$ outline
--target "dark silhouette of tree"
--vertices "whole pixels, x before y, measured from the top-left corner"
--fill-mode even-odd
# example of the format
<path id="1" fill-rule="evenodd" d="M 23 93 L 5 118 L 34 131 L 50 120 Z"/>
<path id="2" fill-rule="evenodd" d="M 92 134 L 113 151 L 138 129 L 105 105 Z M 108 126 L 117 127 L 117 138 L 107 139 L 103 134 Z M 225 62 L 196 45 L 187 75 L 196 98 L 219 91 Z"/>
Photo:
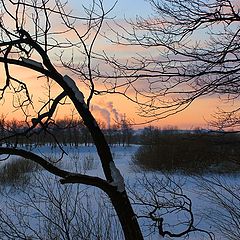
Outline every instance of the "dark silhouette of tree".
<path id="1" fill-rule="evenodd" d="M 116 23 L 112 29 L 116 35 L 116 39 L 105 36 L 113 43 L 132 49 L 136 48 L 137 54 L 125 61 L 118 59 L 115 55 L 111 58 L 108 53 L 96 58 L 106 61 L 108 66 L 113 68 L 114 76 L 106 73 L 103 79 L 106 83 L 110 79 L 114 79 L 114 84 L 106 84 L 108 91 L 123 95 L 139 106 L 139 115 L 146 118 L 148 122 L 167 117 L 185 109 L 195 100 L 204 96 L 219 96 L 223 101 L 229 103 L 229 110 L 220 109 L 216 113 L 217 118 L 212 122 L 214 126 L 220 128 L 239 127 L 239 67 L 240 9 L 238 1 L 232 0 L 225 0 L 221 1 L 215 0 L 210 2 L 190 0 L 148 0 L 153 9 L 153 14 L 146 19 L 139 16 L 136 20 L 128 21 L 128 25 Z"/>
<path id="2" fill-rule="evenodd" d="M 240 237 L 239 226 L 239 220 L 238 222 L 240 212 L 239 209 L 239 204 L 240 200 L 239 195 L 239 188 L 238 184 L 233 182 L 227 181 L 223 178 L 215 176 L 210 178 L 203 177 L 197 180 L 199 184 L 200 192 L 202 196 L 207 201 L 213 203 L 203 213 L 203 217 L 213 224 L 216 229 L 217 234 L 218 233 L 226 239 L 237 239 Z"/>
<path id="3" fill-rule="evenodd" d="M 131 139 L 133 135 L 133 130 L 131 125 L 131 121 L 127 119 L 126 118 L 125 114 L 123 119 L 122 119 L 120 123 L 122 139 L 122 145 L 125 146 L 125 145 L 129 146 L 130 144 Z"/>
<path id="4" fill-rule="evenodd" d="M 93 0 L 91 5 L 84 7 L 80 15 L 75 15 L 75 11 L 70 11 L 67 3 L 56 0 L 49 1 L 41 0 L 0 0 L 0 5 L 3 10 L 0 16 L 0 61 L 4 69 L 0 89 L 0 100 L 6 100 L 8 95 L 12 95 L 12 104 L 15 110 L 23 113 L 25 120 L 24 127 L 19 128 L 16 124 L 11 124 L 10 134 L 2 137 L 1 142 L 5 143 L 0 147 L 0 154 L 6 156 L 14 155 L 28 159 L 40 165 L 47 171 L 58 177 L 61 184 L 83 184 L 99 188 L 107 194 L 117 214 L 126 240 L 143 239 L 143 235 L 139 226 L 137 216 L 133 209 L 126 191 L 123 177 L 115 165 L 109 146 L 103 133 L 91 112 L 91 100 L 96 95 L 108 93 L 120 94 L 140 105 L 141 115 L 156 119 L 160 116 L 167 116 L 182 110 L 187 106 L 197 97 L 210 92 L 199 89 L 183 92 L 179 90 L 176 93 L 174 88 L 181 89 L 182 85 L 186 86 L 186 78 L 195 79 L 196 74 L 190 78 L 187 65 L 182 65 L 183 73 L 173 65 L 178 65 L 179 60 L 170 58 L 172 51 L 181 51 L 173 47 L 174 42 L 169 39 L 161 44 L 167 49 L 166 57 L 168 61 L 162 60 L 158 63 L 146 57 L 139 59 L 141 66 L 136 68 L 127 64 L 123 65 L 106 56 L 107 63 L 115 67 L 115 76 L 104 76 L 95 60 L 102 60 L 102 56 L 94 52 L 94 46 L 102 28 L 104 22 L 112 8 L 108 10 L 104 9 L 102 0 Z M 66 133 L 59 140 L 57 130 L 63 123 L 58 124 L 55 118 L 59 108 L 68 107 L 71 103 L 85 127 L 80 130 L 87 139 L 84 143 L 89 143 L 89 132 L 92 142 L 96 147 L 105 178 L 87 175 L 63 169 L 52 163 L 48 158 L 18 146 L 18 142 L 24 138 L 28 139 L 35 135 L 41 144 L 43 137 L 49 139 L 49 143 L 55 143 L 62 151 L 62 155 L 66 154 L 63 145 L 68 137 Z M 141 42 L 134 33 L 134 40 L 131 44 L 140 45 L 146 47 L 154 45 L 149 36 L 144 34 Z M 40 86 L 44 85 L 46 94 L 38 100 L 34 97 L 40 90 L 30 88 L 31 82 L 35 82 Z M 180 98 L 165 101 L 161 97 L 179 93 L 187 94 L 186 98 Z M 99 90 L 96 86 L 96 80 L 106 79 L 111 81 L 104 82 L 108 90 Z M 124 142 L 128 142 L 131 135 L 131 130 L 126 123 L 122 128 L 125 135 Z M 163 230 L 163 225 L 157 221 L 160 235 L 167 235 L 174 236 L 171 232 Z M 136 82 L 142 79 L 148 80 L 140 89 L 149 89 L 147 93 L 137 88 Z M 21 73 L 26 70 L 36 74 L 28 79 Z M 191 57 L 186 54 L 179 52 L 180 56 L 185 56 L 188 63 L 192 61 Z M 128 90 L 135 90 L 135 99 L 128 94 Z M 190 226 L 184 234 L 192 231 L 192 221 L 189 221 Z M 16 139 L 10 144 L 4 144 L 11 139 Z M 150 24 L 147 30 L 148 33 L 154 24 Z M 199 61 L 200 63 L 206 58 L 202 55 Z M 57 94 L 50 89 L 57 87 Z M 199 69 L 205 72 L 201 65 L 197 65 Z M 181 46 L 182 37 L 178 41 Z M 163 115 L 158 114 L 163 109 Z M 82 89 L 87 90 L 84 95 Z M 58 62 L 54 62 L 57 56 Z M 184 233 L 178 233 L 179 237 Z M 215 72 L 214 68 L 209 70 Z M 88 134 L 84 131 L 88 129 Z M 159 71 L 158 66 L 162 67 Z M 145 23 L 141 20 L 141 24 Z"/>
<path id="5" fill-rule="evenodd" d="M 13 104 L 15 108 L 23 111 L 28 128 L 20 132 L 15 132 L 14 136 L 24 136 L 29 137 L 37 127 L 46 132 L 47 136 L 51 136 L 60 147 L 58 140 L 51 132 L 50 128 L 54 123 L 54 115 L 58 108 L 67 101 L 72 103 L 87 129 L 90 133 L 97 150 L 104 171 L 105 179 L 98 177 L 90 176 L 64 170 L 55 166 L 45 158 L 30 151 L 13 147 L 2 146 L 0 149 L 0 154 L 17 155 L 33 161 L 39 164 L 47 171 L 59 177 L 62 184 L 79 183 L 97 187 L 103 190 L 109 197 L 119 218 L 124 233 L 125 239 L 143 239 L 141 231 L 125 189 L 124 179 L 114 163 L 110 149 L 101 130 L 90 111 L 89 106 L 95 90 L 94 80 L 92 76 L 92 68 L 94 68 L 91 58 L 94 44 L 99 34 L 104 20 L 111 9 L 105 12 L 102 1 L 93 1 L 89 8 L 84 8 L 84 13 L 80 17 L 75 15 L 67 8 L 66 4 L 59 1 L 8 1 L 2 0 L 0 3 L 4 13 L 0 15 L 1 20 L 0 25 L 1 30 L 0 51 L 0 62 L 4 64 L 5 77 L 2 77 L 1 94 L 1 99 L 3 99 L 9 90 L 14 94 L 14 99 Z M 47 94 L 47 100 L 43 101 L 40 107 L 34 106 L 33 93 L 28 89 L 28 84 L 23 75 L 17 77 L 14 70 L 13 66 L 17 66 L 22 71 L 29 69 L 39 74 L 38 81 L 44 78 L 53 81 L 61 90 L 58 95 Z M 68 65 L 64 63 L 64 51 L 70 51 L 74 48 L 81 56 L 80 60 L 76 63 L 75 55 L 72 56 L 71 63 L 67 67 L 81 75 L 82 83 L 86 84 L 89 90 L 85 101 L 83 94 L 76 84 L 75 80 L 68 75 L 60 72 L 66 72 L 66 70 L 59 68 L 53 63 L 53 53 L 58 54 L 63 66 Z M 29 112 L 31 108 L 35 110 L 35 116 Z M 71 34 L 75 37 L 75 42 L 70 39 Z M 30 81 L 36 81 L 34 78 Z"/>

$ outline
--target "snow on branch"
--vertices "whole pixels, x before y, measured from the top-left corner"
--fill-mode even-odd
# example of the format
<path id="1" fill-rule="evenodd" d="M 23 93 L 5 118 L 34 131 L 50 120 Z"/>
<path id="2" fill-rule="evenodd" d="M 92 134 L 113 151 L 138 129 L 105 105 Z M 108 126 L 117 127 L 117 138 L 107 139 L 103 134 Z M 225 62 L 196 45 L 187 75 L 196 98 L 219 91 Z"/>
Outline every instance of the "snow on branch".
<path id="1" fill-rule="evenodd" d="M 44 68 L 43 67 L 42 63 L 34 60 L 22 57 L 21 56 L 22 61 L 27 64 L 35 66 L 40 68 Z"/>
<path id="2" fill-rule="evenodd" d="M 84 96 L 83 94 L 78 88 L 75 82 L 72 78 L 67 75 L 66 74 L 63 78 L 63 79 L 68 86 L 72 89 L 75 95 L 75 96 L 80 103 L 84 104 L 85 107 L 86 105 L 84 100 Z"/>
<path id="3" fill-rule="evenodd" d="M 109 183 L 113 186 L 116 186 L 118 191 L 120 192 L 124 192 L 125 190 L 125 186 L 124 179 L 119 170 L 115 165 L 115 163 L 111 161 L 109 165 L 110 165 L 111 174 L 113 181 L 113 182 Z"/>

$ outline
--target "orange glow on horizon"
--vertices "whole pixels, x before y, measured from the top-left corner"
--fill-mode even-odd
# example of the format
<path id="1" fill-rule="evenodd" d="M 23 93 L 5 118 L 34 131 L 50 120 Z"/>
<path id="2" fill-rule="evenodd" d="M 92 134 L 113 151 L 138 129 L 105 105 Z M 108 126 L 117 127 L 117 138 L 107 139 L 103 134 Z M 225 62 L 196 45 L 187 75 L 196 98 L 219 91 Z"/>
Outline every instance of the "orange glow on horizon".
<path id="1" fill-rule="evenodd" d="M 207 127 L 207 121 L 211 120 L 212 114 L 216 111 L 216 107 L 222 104 L 218 98 L 210 97 L 205 97 L 197 100 L 188 108 L 182 112 L 166 118 L 156 121 L 155 121 L 148 125 L 154 125 L 163 128 L 167 126 L 175 126 L 181 129 L 190 129 L 198 127 Z M 125 116 L 134 123 L 145 122 L 150 119 L 140 117 L 136 114 L 137 110 L 137 106 L 130 103 L 127 99 L 120 96 L 111 94 L 111 95 L 93 97 L 91 108 L 90 109 L 97 120 L 103 121 L 107 125 L 111 125 L 115 123 Z M 47 98 L 46 95 L 46 90 L 44 84 L 46 84 L 46 79 L 42 78 L 37 78 L 37 75 L 32 71 L 24 69 L 24 76 L 22 73 L 24 68 L 14 67 L 15 75 L 24 79 L 29 86 L 30 93 L 33 93 L 33 99 L 37 107 L 31 111 L 32 117 L 36 116 L 38 109 L 36 108 L 41 106 L 40 102 Z M 0 109 L 0 113 L 8 119 L 15 119 L 20 121 L 24 120 L 24 115 L 15 109 L 11 107 L 12 103 L 12 96 L 9 92 L 5 100 L 1 102 Z M 68 104 L 60 107 L 57 112 L 57 118 L 59 119 L 71 116 L 73 109 L 73 105 Z M 51 93 L 53 97 L 58 95 L 60 93 L 60 89 L 56 84 L 51 88 Z M 135 125 L 136 128 L 140 128 L 146 126 L 146 125 Z M 5 81 L 5 77 L 2 77 L 0 81 Z M 1 82 L 1 87 L 3 86 L 3 82 Z M 1 76 L 5 74 L 2 72 Z"/>

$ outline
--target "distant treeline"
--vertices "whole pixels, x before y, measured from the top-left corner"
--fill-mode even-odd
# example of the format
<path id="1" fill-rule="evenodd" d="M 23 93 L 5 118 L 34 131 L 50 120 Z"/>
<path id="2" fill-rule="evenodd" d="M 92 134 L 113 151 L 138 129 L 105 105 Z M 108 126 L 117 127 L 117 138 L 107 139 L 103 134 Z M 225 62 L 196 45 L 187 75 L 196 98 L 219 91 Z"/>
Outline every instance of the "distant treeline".
<path id="1" fill-rule="evenodd" d="M 27 123 L 14 120 L 10 121 L 6 121 L 2 118 L 0 121 L 0 145 L 18 145 L 18 146 L 35 144 L 36 145 L 50 145 L 54 147 L 58 144 L 75 146 L 82 145 L 82 144 L 87 145 L 92 144 L 92 139 L 90 134 L 87 128 L 83 124 L 82 120 L 70 119 L 65 119 L 53 121 L 49 121 L 48 126 L 40 125 L 32 130 L 28 131 L 29 127 Z M 110 145 L 128 145 L 132 144 L 134 131 L 127 120 L 122 120 L 121 122 L 115 124 L 108 129 L 102 122 L 100 125 L 105 135 L 107 140 Z"/>
<path id="2" fill-rule="evenodd" d="M 214 172 L 231 172 L 240 170 L 240 134 L 216 133 L 211 133 L 198 129 L 190 131 L 185 131 L 179 130 L 175 127 L 169 127 L 162 129 L 155 127 L 147 127 L 142 130 L 134 130 L 128 121 L 124 120 L 107 128 L 103 123 L 99 124 L 106 137 L 107 141 L 111 146 L 116 145 L 128 146 L 131 144 L 137 144 L 141 145 L 133 158 L 135 164 L 147 169 L 170 171 L 180 171 L 184 172 L 197 173 L 209 171 Z M 58 144 L 65 145 L 76 146 L 83 145 L 87 146 L 93 143 L 90 133 L 84 125 L 82 120 L 68 119 L 49 121 L 48 126 L 40 126 L 28 132 L 29 126 L 24 122 L 14 121 L 6 121 L 2 118 L 0 121 L 0 145 L 15 146 L 33 147 L 41 145 L 47 145 L 55 148 Z"/>
<path id="3" fill-rule="evenodd" d="M 210 172 L 215 173 L 225 173 L 240 172 L 240 134 L 211 132 L 209 133 L 203 131 L 181 132 L 176 130 L 170 131 L 163 131 L 160 129 L 151 127 L 143 130 L 140 139 L 141 146 L 133 157 L 134 163 L 146 169 L 153 170 L 158 170 L 171 172 L 176 171 L 187 173 L 206 173 Z"/>

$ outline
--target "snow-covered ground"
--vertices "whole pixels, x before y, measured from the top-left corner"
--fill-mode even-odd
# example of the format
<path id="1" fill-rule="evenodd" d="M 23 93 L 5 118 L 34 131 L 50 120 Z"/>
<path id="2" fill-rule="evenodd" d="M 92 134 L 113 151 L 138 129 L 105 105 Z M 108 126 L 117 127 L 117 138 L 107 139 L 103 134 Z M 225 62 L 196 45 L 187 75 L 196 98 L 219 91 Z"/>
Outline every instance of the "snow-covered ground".
<path id="1" fill-rule="evenodd" d="M 201 189 L 199 178 L 177 174 L 167 176 L 159 172 L 153 172 L 140 170 L 137 166 L 133 165 L 132 161 L 132 157 L 138 148 L 137 144 L 129 147 L 116 146 L 111 148 L 116 165 L 124 177 L 127 188 L 131 197 L 136 204 L 133 205 L 139 215 L 147 214 L 147 210 L 151 211 L 153 207 L 142 204 L 137 198 L 140 196 L 150 203 L 157 202 L 152 195 L 157 195 L 161 201 L 165 203 L 164 207 L 168 207 L 169 213 L 165 210 L 160 212 L 156 211 L 156 216 L 161 213 L 164 220 L 164 226 L 167 230 L 171 230 L 177 233 L 185 229 L 183 224 L 177 225 L 181 221 L 186 221 L 190 218 L 187 210 L 190 206 L 194 216 L 194 224 L 197 228 L 216 233 L 215 239 L 222 240 L 227 238 L 217 233 L 213 224 L 205 219 L 202 214 L 208 212 L 217 207 L 204 196 L 204 190 Z M 77 148 L 68 146 L 64 148 L 69 154 L 58 163 L 61 168 L 68 169 L 72 171 L 78 171 L 95 176 L 103 177 L 103 173 L 101 167 L 99 159 L 94 146 L 81 146 Z M 157 232 L 157 228 L 154 228 L 149 218 L 139 218 L 140 223 L 144 232 L 145 238 L 149 240 L 162 239 L 176 239 L 167 236 L 160 238 Z M 51 149 L 50 147 L 44 146 L 33 150 L 35 153 L 50 157 L 56 161 L 61 158 L 61 151 L 56 148 Z M 223 179 L 230 185 L 236 186 L 240 180 L 240 176 L 224 176 Z M 209 236 L 202 232 L 191 233 L 188 239 L 193 239 L 200 240 L 209 239 Z M 94 204 L 93 198 L 97 199 L 96 194 L 98 195 L 99 191 L 87 188 L 88 193 L 84 195 L 91 198 L 91 204 Z M 0 195 L 0 208 L 4 209 L 9 200 Z M 179 206 L 181 205 L 187 211 L 177 211 L 170 207 L 174 203 Z M 20 201 L 24 194 L 17 194 L 13 192 L 11 196 L 15 200 Z M 48 175 L 43 170 L 36 174 Z M 154 192 L 153 186 L 160 191 Z M 185 239 L 185 235 L 184 237 L 176 238 L 178 239 Z M 39 204 L 44 208 L 44 203 Z M 206 176 L 210 180 L 212 176 Z M 92 206 L 94 210 L 98 207 Z M 85 186 L 80 189 L 86 189 Z M 166 194 L 163 196 L 163 191 Z M 49 179 L 49 186 L 51 184 Z M 38 194 L 36 189 L 36 195 Z M 184 202 L 183 206 L 181 202 Z M 174 227 L 170 225 L 176 225 Z M 187 204 L 192 204 L 191 206 Z"/>

